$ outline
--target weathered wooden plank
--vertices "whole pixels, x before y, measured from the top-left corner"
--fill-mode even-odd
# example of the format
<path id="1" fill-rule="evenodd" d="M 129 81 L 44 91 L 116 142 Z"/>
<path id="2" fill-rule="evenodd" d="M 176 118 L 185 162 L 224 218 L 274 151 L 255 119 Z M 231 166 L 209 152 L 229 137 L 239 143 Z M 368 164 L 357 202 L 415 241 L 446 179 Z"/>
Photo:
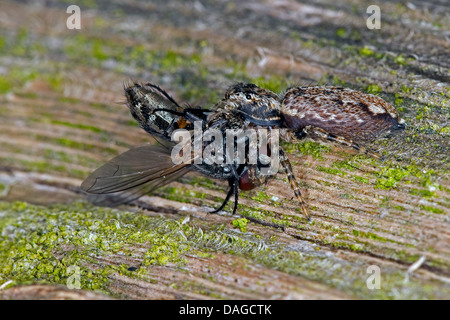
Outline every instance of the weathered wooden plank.
<path id="1" fill-rule="evenodd" d="M 0 283 L 12 288 L 1 292 L 1 298 L 33 298 L 32 287 L 24 289 L 18 285 L 31 283 L 66 284 L 71 275 L 66 268 L 79 265 L 82 289 L 100 289 L 107 295 L 122 298 L 170 299 L 233 298 L 245 299 L 450 298 L 449 168 L 450 44 L 448 5 L 444 2 L 379 2 L 382 29 L 372 31 L 366 27 L 366 10 L 372 1 L 240 2 L 219 1 L 131 3 L 93 2 L 82 9 L 82 30 L 67 30 L 65 23 L 68 16 L 65 5 L 50 3 L 39 7 L 4 0 L 0 5 L 0 188 L 1 216 Z M 253 82 L 279 93 L 291 85 L 339 84 L 379 95 L 394 105 L 408 124 L 406 131 L 377 141 L 369 146 L 385 155 L 384 163 L 339 147 L 310 141 L 285 145 L 313 219 L 309 223 L 303 218 L 286 179 L 281 174 L 259 189 L 241 193 L 239 213 L 250 219 L 283 225 L 285 231 L 250 222 L 240 231 L 237 217 L 207 214 L 208 209 L 219 206 L 225 193 L 225 184 L 192 174 L 142 200 L 149 211 L 128 207 L 110 211 L 71 201 L 83 201 L 77 186 L 96 167 L 130 147 L 154 140 L 139 129 L 123 103 L 122 84 L 130 78 L 159 84 L 181 102 L 208 107 L 220 100 L 227 86 L 238 81 Z M 366 283 L 370 264 L 381 268 L 381 289 L 370 290 Z M 69 293 L 45 294 L 36 286 L 36 298 L 74 298 Z M 409 266 L 421 260 L 420 269 L 407 273 Z M 20 244 L 25 240 L 34 244 L 34 250 Z M 121 227 L 112 232 L 116 220 Z M 151 234 L 148 225 L 158 230 Z M 122 254 L 113 244 L 124 248 Z"/>

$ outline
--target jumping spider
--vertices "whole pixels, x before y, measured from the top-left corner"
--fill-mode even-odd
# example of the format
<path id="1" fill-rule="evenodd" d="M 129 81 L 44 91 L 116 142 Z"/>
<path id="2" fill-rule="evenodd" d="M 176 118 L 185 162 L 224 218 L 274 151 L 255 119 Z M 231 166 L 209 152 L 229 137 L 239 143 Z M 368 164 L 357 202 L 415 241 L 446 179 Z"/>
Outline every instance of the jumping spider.
<path id="1" fill-rule="evenodd" d="M 170 156 L 170 151 L 173 146 L 170 142 L 172 133 L 178 129 L 185 129 L 192 133 L 196 121 L 200 122 L 203 130 L 216 129 L 225 135 L 225 131 L 238 128 L 242 130 L 264 128 L 268 130 L 270 135 L 275 135 L 275 129 L 284 129 L 299 139 L 310 137 L 332 141 L 379 159 L 379 155 L 356 143 L 361 137 L 373 139 L 392 130 L 404 128 L 404 122 L 393 107 L 379 97 L 349 89 L 337 87 L 294 87 L 289 89 L 281 96 L 252 84 L 238 83 L 228 88 L 223 99 L 210 110 L 199 108 L 182 107 L 162 89 L 150 83 L 125 85 L 125 94 L 130 111 L 141 127 L 152 135 L 165 141 L 164 146 L 146 145 L 131 149 L 113 159 L 93 172 L 81 185 L 82 190 L 90 194 L 90 200 L 96 204 L 107 205 L 116 205 L 129 202 L 180 177 L 191 170 L 195 170 L 213 178 L 227 180 L 230 188 L 223 203 L 215 212 L 222 210 L 234 194 L 234 202 L 233 215 L 237 209 L 239 189 L 250 190 L 266 182 L 270 175 L 261 174 L 264 166 L 261 162 L 251 163 L 232 163 L 214 164 L 204 162 L 174 164 Z M 290 185 L 306 218 L 310 218 L 289 160 L 283 149 L 279 147 L 278 154 L 281 167 L 287 175 Z M 246 149 L 256 148 L 255 142 L 247 139 L 244 144 Z M 266 157 L 275 151 L 270 144 L 263 148 Z M 202 142 L 203 151 L 209 146 L 209 142 Z M 227 145 L 224 138 L 223 149 Z"/>

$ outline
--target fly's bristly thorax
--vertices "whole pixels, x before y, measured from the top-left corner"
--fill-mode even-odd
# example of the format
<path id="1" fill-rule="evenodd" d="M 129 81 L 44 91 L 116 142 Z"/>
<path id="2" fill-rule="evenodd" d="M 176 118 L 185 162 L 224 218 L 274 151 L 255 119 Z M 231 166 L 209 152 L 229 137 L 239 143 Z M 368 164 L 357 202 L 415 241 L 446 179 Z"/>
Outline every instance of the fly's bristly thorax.
<path id="1" fill-rule="evenodd" d="M 381 134 L 386 133 L 394 129 L 399 129 L 404 128 L 404 121 L 399 116 L 395 108 L 384 100 L 377 96 L 346 88 L 338 87 L 326 87 L 316 86 L 314 87 L 295 87 L 288 90 L 282 100 L 281 105 L 281 113 L 286 127 L 295 132 L 301 131 L 304 127 L 311 126 L 319 128 L 331 134 L 341 136 L 351 139 L 375 137 Z"/>

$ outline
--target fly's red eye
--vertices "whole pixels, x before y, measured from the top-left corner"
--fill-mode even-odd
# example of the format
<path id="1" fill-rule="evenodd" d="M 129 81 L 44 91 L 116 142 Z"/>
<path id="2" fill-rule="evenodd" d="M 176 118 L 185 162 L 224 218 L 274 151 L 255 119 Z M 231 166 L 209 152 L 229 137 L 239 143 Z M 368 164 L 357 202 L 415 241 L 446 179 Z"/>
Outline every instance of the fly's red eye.
<path id="1" fill-rule="evenodd" d="M 239 188 L 242 190 L 251 190 L 255 188 L 256 187 L 252 181 L 251 181 L 248 170 L 245 170 L 240 177 L 239 182 Z"/>

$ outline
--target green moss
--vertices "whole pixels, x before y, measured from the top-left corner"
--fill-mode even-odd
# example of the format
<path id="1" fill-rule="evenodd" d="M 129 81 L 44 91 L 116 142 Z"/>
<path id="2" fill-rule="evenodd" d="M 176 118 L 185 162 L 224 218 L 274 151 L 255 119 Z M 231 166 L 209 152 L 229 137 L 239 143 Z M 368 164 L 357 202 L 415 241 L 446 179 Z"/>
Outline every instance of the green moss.
<path id="1" fill-rule="evenodd" d="M 341 194 L 339 194 L 339 197 L 345 199 L 352 199 L 361 200 L 361 199 L 357 197 L 353 194 L 345 193 Z M 356 207 L 355 210 L 358 210 Z"/>
<path id="2" fill-rule="evenodd" d="M 86 144 L 76 141 L 66 138 L 55 138 L 56 142 L 60 145 L 65 146 L 71 148 L 86 150 L 92 149 L 94 145 L 90 145 Z"/>
<path id="3" fill-rule="evenodd" d="M 300 151 L 304 155 L 311 155 L 317 159 L 323 159 L 323 154 L 330 153 L 331 151 L 331 147 L 314 141 L 304 141 L 297 143 L 290 143 L 282 142 L 282 147 L 283 145 L 284 150 L 291 153 L 295 151 Z"/>
<path id="4" fill-rule="evenodd" d="M 359 50 L 360 55 L 365 56 L 372 56 L 374 53 L 374 51 L 368 47 L 366 46 L 364 46 L 364 47 L 360 49 L 360 52 Z"/>
<path id="5" fill-rule="evenodd" d="M 96 150 L 100 152 L 105 152 L 113 155 L 117 154 L 117 150 L 113 148 L 109 147 L 100 147 L 92 144 L 79 142 L 80 141 L 75 141 L 71 139 L 62 137 L 60 138 L 51 137 L 39 135 L 36 135 L 36 139 L 39 140 L 53 143 L 70 148 L 82 150 Z"/>
<path id="6" fill-rule="evenodd" d="M 83 102 L 82 101 L 82 100 L 78 98 L 70 97 L 68 97 L 62 96 L 58 98 L 59 101 L 65 103 L 74 104 Z"/>
<path id="7" fill-rule="evenodd" d="M 12 87 L 12 83 L 11 82 L 6 76 L 0 75 L 0 94 L 6 93 L 6 92 L 10 91 Z"/>
<path id="8" fill-rule="evenodd" d="M 220 93 L 214 90 L 210 90 L 207 86 L 207 81 L 205 77 L 194 73 L 190 77 L 191 81 L 184 83 L 182 90 L 180 94 L 182 101 L 196 102 L 202 105 L 211 105 L 215 103 L 222 98 Z"/>
<path id="9" fill-rule="evenodd" d="M 252 78 L 250 81 L 258 86 L 271 91 L 275 93 L 279 93 L 287 89 L 290 85 L 286 77 L 278 76 L 272 75 L 274 76 L 268 77 L 270 78 L 262 77 Z"/>
<path id="10" fill-rule="evenodd" d="M 401 211 L 405 211 L 406 209 L 400 205 L 394 205 L 390 208 Z"/>
<path id="11" fill-rule="evenodd" d="M 394 167 L 383 167 L 378 174 L 378 177 L 375 182 L 375 187 L 382 189 L 390 189 L 396 186 L 399 181 L 411 174 L 410 168 Z"/>
<path id="12" fill-rule="evenodd" d="M 0 196 L 2 196 L 6 195 L 7 191 L 8 191 L 8 187 L 4 184 L 0 183 Z"/>
<path id="13" fill-rule="evenodd" d="M 405 65 L 407 64 L 406 60 L 403 56 L 402 54 L 398 55 L 394 60 L 394 62 L 400 65 Z"/>
<path id="14" fill-rule="evenodd" d="M 201 59 L 200 55 L 196 54 L 188 55 L 182 54 L 172 50 L 169 50 L 159 56 L 157 54 L 156 57 L 162 69 L 165 70 L 172 71 L 182 66 L 184 67 L 187 66 L 200 63 Z"/>
<path id="15" fill-rule="evenodd" d="M 263 220 L 267 217 L 273 216 L 273 213 L 270 213 L 266 211 L 255 208 L 248 207 L 244 206 L 240 206 L 239 209 L 239 214 L 245 217 L 254 218 L 259 220 Z"/>
<path id="16" fill-rule="evenodd" d="M 352 233 L 354 236 L 367 238 L 378 241 L 383 242 L 389 242 L 387 241 L 393 242 L 395 242 L 388 239 L 377 235 L 371 232 L 366 232 L 359 230 L 354 230 L 356 229 L 352 230 Z"/>
<path id="17" fill-rule="evenodd" d="M 374 298 L 366 293 L 358 291 L 348 276 L 355 277 L 366 277 L 365 268 L 321 255 L 319 250 L 310 253 L 287 249 L 274 242 L 269 247 L 251 234 L 246 233 L 244 238 L 222 228 L 202 229 L 182 222 L 183 218 L 173 220 L 106 208 L 99 208 L 80 203 L 69 206 L 40 207 L 21 202 L 11 203 L 0 202 L 0 281 L 13 280 L 15 285 L 35 282 L 70 284 L 76 274 L 81 288 L 109 292 L 109 274 L 118 273 L 127 277 L 143 279 L 152 283 L 157 283 L 152 278 L 152 266 L 157 265 L 190 270 L 186 256 L 201 255 L 206 259 L 215 259 L 210 253 L 218 250 L 229 254 L 242 256 L 264 266 L 317 281 L 361 298 Z M 387 269 L 382 278 L 391 277 L 384 285 L 396 287 L 403 297 L 410 297 L 420 292 L 419 285 L 412 279 L 406 288 L 400 276 L 397 280 Z M 196 283 L 175 283 L 166 285 L 207 295 L 215 295 Z M 341 241 L 332 243 L 334 246 L 360 252 L 364 250 L 364 244 Z M 139 262 L 138 270 L 130 272 L 126 263 L 130 256 Z M 238 227 L 244 227 L 247 221 L 238 218 L 234 224 Z M 437 293 L 432 290 L 427 294 L 432 297 Z M 338 282 L 332 280 L 337 278 L 342 280 Z M 374 238 L 368 233 L 368 237 Z"/>
<path id="18" fill-rule="evenodd" d="M 424 187 L 434 189 L 441 189 L 441 186 L 435 182 L 440 174 L 432 169 L 425 170 L 415 165 L 401 165 L 399 164 L 386 162 L 386 166 L 382 167 L 377 173 L 377 178 L 375 183 L 375 187 L 383 189 L 388 189 L 395 188 L 401 180 L 406 183 L 410 183 L 413 180 Z M 414 189 L 410 192 L 419 194 L 420 193 L 431 195 L 425 191 L 415 191 Z M 442 174 L 446 174 L 444 171 Z"/>
<path id="19" fill-rule="evenodd" d="M 122 255 L 134 255 L 133 245 L 144 243 L 147 249 L 141 258 L 141 268 L 155 264 L 164 265 L 170 263 L 178 265 L 186 263 L 182 255 L 189 250 L 190 245 L 180 243 L 185 237 L 182 232 L 168 233 L 163 230 L 170 228 L 170 222 L 166 223 L 130 213 L 120 213 L 112 209 L 90 208 L 78 203 L 72 207 L 58 206 L 47 208 L 31 205 L 21 202 L 10 204 L 0 202 L 0 211 L 2 215 L 0 222 L 0 279 L 13 279 L 16 283 L 43 282 L 66 284 L 70 277 L 68 269 L 71 265 L 80 268 L 79 277 L 81 288 L 94 290 L 105 289 L 108 273 L 119 270 L 120 266 L 102 266 L 91 256 Z M 61 251 L 61 246 L 66 249 Z"/>
<path id="20" fill-rule="evenodd" d="M 93 41 L 92 48 L 92 57 L 98 60 L 103 61 L 107 59 L 108 58 L 108 54 L 106 53 L 104 47 L 103 49 L 103 44 L 102 40 L 96 39 Z"/>
<path id="21" fill-rule="evenodd" d="M 132 47 L 128 53 L 127 56 L 130 58 L 128 59 L 135 62 L 133 63 L 140 63 L 142 60 L 142 64 L 152 65 L 151 64 L 153 63 L 154 59 L 154 53 L 149 50 L 143 45 L 137 45 L 133 47 Z"/>
<path id="22" fill-rule="evenodd" d="M 348 33 L 346 29 L 342 28 L 338 28 L 336 31 L 336 36 L 338 36 L 340 38 L 346 38 L 348 37 Z"/>
<path id="23" fill-rule="evenodd" d="M 61 125 L 72 128 L 75 128 L 83 130 L 87 130 L 91 131 L 95 133 L 101 133 L 104 131 L 94 126 L 82 124 L 78 124 L 65 121 L 55 120 L 51 120 L 50 122 L 54 124 Z"/>
<path id="24" fill-rule="evenodd" d="M 64 244 L 67 234 L 67 227 L 57 225 L 58 217 L 54 214 L 49 214 L 42 208 L 30 206 L 19 202 L 12 205 L 1 203 L 1 210 L 3 214 L 0 226 L 3 236 L 0 243 L 0 275 L 2 279 L 14 279 L 15 283 L 44 282 L 61 283 L 69 277 L 68 267 L 72 265 L 81 265 L 77 260 L 79 252 L 70 249 L 62 259 L 56 259 L 54 249 Z M 91 270 L 84 268 L 79 273 L 83 288 L 99 289 L 99 283 L 105 280 L 101 271 L 94 281 Z M 41 217 L 41 222 L 35 221 L 36 217 Z M 9 236 L 4 237 L 5 233 Z"/>
<path id="25" fill-rule="evenodd" d="M 355 176 L 354 178 L 353 176 L 353 180 L 358 182 L 368 184 L 369 182 L 369 178 L 359 176 Z"/>
<path id="26" fill-rule="evenodd" d="M 99 161 L 97 160 L 80 155 L 75 155 L 66 153 L 62 151 L 56 151 L 53 149 L 44 149 L 43 151 L 43 155 L 46 159 L 60 161 L 68 164 L 72 163 L 85 166 L 94 168 L 95 167 L 100 165 Z"/>
<path id="27" fill-rule="evenodd" d="M 343 241 L 333 241 L 331 242 L 323 241 L 324 244 L 327 244 L 339 249 L 345 249 L 358 252 L 362 252 L 366 251 L 366 250 L 363 244 L 358 243 L 354 243 Z"/>
<path id="28" fill-rule="evenodd" d="M 337 161 L 333 163 L 333 167 L 341 169 L 344 169 L 350 171 L 354 171 L 356 170 L 355 166 L 350 163 L 349 161 L 345 160 L 341 161 Z"/>
<path id="29" fill-rule="evenodd" d="M 346 81 L 345 81 L 341 79 L 336 75 L 334 75 L 326 82 L 336 86 L 345 87 L 347 85 Z"/>
<path id="30" fill-rule="evenodd" d="M 4 93 L 22 88 L 27 82 L 36 78 L 37 72 L 32 69 L 25 69 L 14 67 L 9 70 L 6 75 L 0 74 L 0 94 L 4 94 Z"/>
<path id="31" fill-rule="evenodd" d="M 365 89 L 366 92 L 372 94 L 378 94 L 382 92 L 382 88 L 379 85 L 375 84 L 369 84 Z"/>
<path id="32" fill-rule="evenodd" d="M 271 197 L 264 192 L 263 191 L 259 191 L 257 194 L 257 195 L 251 197 L 251 199 L 257 201 L 261 203 L 265 203 L 269 201 Z"/>
<path id="33" fill-rule="evenodd" d="M 439 132 L 439 133 L 444 134 L 450 134 L 450 126 L 446 126 L 442 128 L 441 128 Z"/>
<path id="34" fill-rule="evenodd" d="M 238 218 L 240 219 L 236 219 L 231 223 L 238 228 L 243 232 L 247 231 L 246 230 L 247 225 L 249 221 L 245 218 Z"/>
<path id="35" fill-rule="evenodd" d="M 420 190 L 416 188 L 413 188 L 408 192 L 413 195 L 417 195 L 423 197 L 431 197 L 435 196 L 435 192 L 429 190 L 425 190 L 425 189 Z"/>
<path id="36" fill-rule="evenodd" d="M 42 173 L 47 173 L 52 172 L 61 173 L 65 176 L 71 176 L 79 178 L 85 178 L 87 173 L 87 172 L 76 169 L 69 168 L 64 165 L 60 164 L 54 164 L 47 161 L 32 161 L 20 159 L 4 158 L 0 157 L 0 159 L 4 164 L 23 168 L 29 171 L 34 171 Z"/>
<path id="37" fill-rule="evenodd" d="M 85 65 L 97 65 L 108 59 L 116 61 L 118 70 L 130 65 L 145 69 L 155 73 L 162 74 L 169 72 L 173 73 L 179 71 L 178 69 L 183 68 L 200 67 L 202 60 L 202 56 L 196 53 L 190 54 L 185 54 L 171 49 L 167 50 L 153 50 L 144 45 L 126 46 L 112 39 L 101 39 L 97 37 L 87 36 L 83 34 L 79 34 L 66 40 L 63 49 L 66 56 L 73 62 Z M 85 59 L 89 57 L 92 59 Z"/>
<path id="38" fill-rule="evenodd" d="M 163 198 L 179 202 L 186 203 L 192 203 L 196 205 L 202 206 L 205 202 L 204 200 L 210 201 L 214 200 L 219 202 L 223 201 L 223 198 L 218 198 L 216 199 L 210 195 L 195 190 L 191 188 L 186 188 L 182 187 L 165 187 L 159 188 L 152 193 L 153 195 L 162 197 Z"/>
<path id="39" fill-rule="evenodd" d="M 5 36 L 0 36 L 0 52 L 3 52 L 4 48 L 6 47 L 7 39 Z"/>
<path id="40" fill-rule="evenodd" d="M 41 76 L 50 86 L 54 91 L 61 91 L 63 87 L 64 79 L 64 78 L 61 73 L 57 72 L 53 73 L 52 73 L 41 75 Z"/>
<path id="41" fill-rule="evenodd" d="M 213 190 L 222 189 L 222 187 L 218 185 L 215 181 L 204 176 L 197 176 L 190 178 L 188 181 L 190 184 L 197 187 L 197 186 L 206 188 L 210 190 Z"/>
<path id="42" fill-rule="evenodd" d="M 401 89 L 402 91 L 402 92 L 406 93 L 410 93 L 412 92 L 414 88 L 405 86 L 406 85 L 402 85 Z"/>
<path id="43" fill-rule="evenodd" d="M 420 205 L 420 209 L 425 210 L 429 212 L 435 213 L 438 214 L 446 214 L 442 209 L 438 208 L 432 206 Z"/>
<path id="44" fill-rule="evenodd" d="M 27 46 L 29 35 L 28 36 L 28 31 L 25 27 L 21 27 L 18 32 L 15 39 L 14 44 L 10 49 L 12 54 L 16 56 L 22 56 L 26 55 L 27 51 Z"/>
<path id="45" fill-rule="evenodd" d="M 394 103 L 395 107 L 401 107 L 399 106 L 403 105 L 404 101 L 405 100 L 399 97 L 401 96 L 397 93 L 394 95 L 395 99 Z"/>
<path id="46" fill-rule="evenodd" d="M 34 99 L 38 98 L 38 94 L 34 92 L 16 92 L 15 95 L 21 97 L 29 99 Z"/>
<path id="47" fill-rule="evenodd" d="M 337 175 L 346 176 L 347 174 L 347 173 L 339 169 L 326 167 L 321 166 L 317 166 L 316 169 L 319 171 L 325 172 L 333 175 Z"/>

